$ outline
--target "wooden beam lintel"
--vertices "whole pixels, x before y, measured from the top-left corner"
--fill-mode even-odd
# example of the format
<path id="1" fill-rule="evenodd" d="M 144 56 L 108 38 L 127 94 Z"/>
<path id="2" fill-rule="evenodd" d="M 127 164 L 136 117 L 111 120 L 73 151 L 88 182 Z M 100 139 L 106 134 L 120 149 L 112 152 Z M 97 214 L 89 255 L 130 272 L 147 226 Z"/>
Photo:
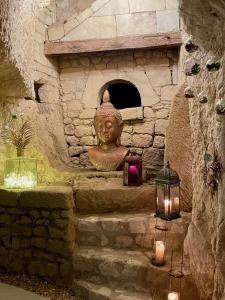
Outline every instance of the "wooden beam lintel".
<path id="1" fill-rule="evenodd" d="M 97 52 L 114 51 L 124 50 L 145 49 L 162 48 L 175 47 L 179 47 L 182 43 L 181 32 L 173 32 L 175 33 L 170 33 L 150 35 L 144 35 L 132 36 L 120 37 L 109 39 L 100 39 L 73 41 L 45 41 L 45 55 L 50 56 L 70 54 L 95 53 Z"/>

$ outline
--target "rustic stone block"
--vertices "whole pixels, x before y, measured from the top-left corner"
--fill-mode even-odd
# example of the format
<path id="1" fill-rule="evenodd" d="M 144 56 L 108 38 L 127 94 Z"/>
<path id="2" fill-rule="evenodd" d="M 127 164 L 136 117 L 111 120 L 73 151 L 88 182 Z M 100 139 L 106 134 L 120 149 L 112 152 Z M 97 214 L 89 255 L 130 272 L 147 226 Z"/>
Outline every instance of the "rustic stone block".
<path id="1" fill-rule="evenodd" d="M 112 0 L 110 1 L 95 13 L 95 16 L 99 16 L 114 15 L 129 14 L 129 1 L 127 0 L 119 1 L 121 0 Z"/>
<path id="2" fill-rule="evenodd" d="M 96 112 L 96 110 L 94 109 L 87 109 L 83 111 L 82 112 L 79 116 L 80 119 L 93 119 Z"/>
<path id="3" fill-rule="evenodd" d="M 123 131 L 121 138 L 121 144 L 125 146 L 131 146 L 132 144 L 132 135 L 128 133 L 124 132 Z"/>
<path id="4" fill-rule="evenodd" d="M 164 151 L 160 149 L 155 148 L 151 148 L 149 149 L 145 149 L 143 150 L 143 154 L 142 158 L 143 160 L 143 164 L 147 166 L 156 165 L 160 165 L 160 166 L 164 164 Z"/>
<path id="5" fill-rule="evenodd" d="M 68 256 L 70 254 L 70 250 L 68 248 L 68 243 L 62 242 L 64 241 L 54 240 L 49 240 L 47 244 L 47 250 L 53 253 L 59 254 L 61 255 Z"/>
<path id="6" fill-rule="evenodd" d="M 19 192 L 10 191 L 2 189 L 0 189 L 0 206 L 13 207 L 15 207 L 16 206 L 18 202 Z"/>
<path id="7" fill-rule="evenodd" d="M 62 208 L 63 209 L 68 209 L 74 206 L 72 190 L 70 187 L 59 187 L 61 186 L 54 187 L 50 186 L 52 187 L 39 187 L 35 189 L 26 191 L 22 191 L 20 197 L 20 205 L 23 207 L 33 207 L 37 208 L 56 209 Z"/>
<path id="8" fill-rule="evenodd" d="M 145 134 L 134 134 L 132 137 L 132 145 L 135 147 L 150 147 L 152 145 L 153 139 L 151 135 Z"/>
<path id="9" fill-rule="evenodd" d="M 11 219 L 10 215 L 1 215 L 0 218 L 0 224 L 6 224 L 7 225 L 11 223 Z"/>
<path id="10" fill-rule="evenodd" d="M 153 111 L 152 108 L 148 107 L 144 107 L 144 118 L 149 119 L 153 119 L 155 116 Z"/>
<path id="11" fill-rule="evenodd" d="M 10 234 L 10 227 L 2 227 L 2 224 L 0 227 L 0 236 L 9 236 Z"/>
<path id="12" fill-rule="evenodd" d="M 38 219 L 40 216 L 40 212 L 36 210 L 33 210 L 29 212 L 31 216 L 35 219 Z"/>
<path id="13" fill-rule="evenodd" d="M 69 144 L 71 146 L 77 146 L 79 139 L 74 136 L 67 136 L 66 138 L 67 144 Z"/>
<path id="14" fill-rule="evenodd" d="M 118 36 L 136 35 L 141 34 L 145 34 L 156 33 L 156 16 L 155 12 L 142 12 L 142 13 L 119 15 L 116 16 L 117 28 L 117 32 Z"/>
<path id="15" fill-rule="evenodd" d="M 84 150 L 82 146 L 72 146 L 70 147 L 69 148 L 69 152 L 70 156 L 75 156 L 80 154 L 84 152 Z"/>
<path id="16" fill-rule="evenodd" d="M 80 126 L 76 126 L 75 129 L 75 136 L 79 137 L 88 136 L 92 135 L 92 130 L 91 126 L 87 126 L 81 125 Z"/>
<path id="17" fill-rule="evenodd" d="M 46 247 L 46 239 L 44 238 L 38 237 L 34 237 L 36 238 L 32 238 L 31 241 L 31 246 L 42 249 L 45 249 Z"/>
<path id="18" fill-rule="evenodd" d="M 158 119 L 157 121 L 156 119 L 155 130 L 155 134 L 160 135 L 165 135 L 166 130 L 168 126 L 169 122 L 168 120 Z"/>
<path id="19" fill-rule="evenodd" d="M 91 17 L 87 19 L 82 23 L 66 35 L 62 40 L 65 41 L 75 40 L 90 39 L 96 38 L 96 39 L 117 37 L 116 36 L 116 22 L 114 16 L 104 16 L 100 17 Z"/>
<path id="20" fill-rule="evenodd" d="M 42 226 L 37 226 L 33 229 L 33 233 L 35 236 L 46 237 L 48 236 L 48 233 L 46 227 Z"/>
<path id="21" fill-rule="evenodd" d="M 32 223 L 32 219 L 26 216 L 21 217 L 18 221 L 17 220 L 18 224 L 27 225 Z"/>
<path id="22" fill-rule="evenodd" d="M 166 9 L 169 10 L 178 10 L 179 6 L 178 4 L 178 0 L 166 0 Z"/>
<path id="23" fill-rule="evenodd" d="M 95 145 L 95 141 L 93 136 L 86 136 L 81 138 L 79 144 L 80 142 L 80 145 L 92 146 Z"/>
<path id="24" fill-rule="evenodd" d="M 15 223 L 13 224 L 12 225 L 12 236 L 23 236 L 28 237 L 32 236 L 32 228 L 27 226 L 21 225 Z"/>
<path id="25" fill-rule="evenodd" d="M 18 215 L 22 215 L 24 213 L 21 209 L 15 208 L 8 208 L 8 210 L 7 210 L 9 214 Z"/>
<path id="26" fill-rule="evenodd" d="M 157 111 L 156 110 L 156 115 L 157 119 L 163 119 L 168 118 L 169 114 L 169 110 L 167 109 L 161 109 Z"/>
<path id="27" fill-rule="evenodd" d="M 123 121 L 130 120 L 139 120 L 143 119 L 143 108 L 141 107 L 136 107 L 134 108 L 129 108 L 120 110 L 120 112 L 122 116 Z"/>
<path id="28" fill-rule="evenodd" d="M 163 11 L 158 11 L 156 12 L 157 24 L 157 32 L 161 33 L 166 32 L 175 32 L 179 31 L 179 18 L 178 11 L 176 10 L 167 10 Z"/>
<path id="29" fill-rule="evenodd" d="M 151 11 L 164 10 L 165 8 L 165 1 L 163 0 L 156 0 L 158 1 L 152 0 L 142 0 L 141 2 L 139 1 L 133 0 L 129 0 L 130 4 L 130 11 L 131 13 L 142 12 Z"/>
<path id="30" fill-rule="evenodd" d="M 136 124 L 134 125 L 133 129 L 133 133 L 144 134 L 148 134 L 153 135 L 154 133 L 154 122 L 142 122 L 144 123 Z"/>
<path id="31" fill-rule="evenodd" d="M 70 124 L 68 125 L 66 125 L 65 128 L 65 134 L 69 135 L 73 135 L 74 133 L 74 128 L 75 130 L 74 125 Z"/>
<path id="32" fill-rule="evenodd" d="M 64 235 L 64 232 L 59 229 L 52 227 L 49 226 L 48 228 L 50 236 L 52 239 L 63 239 Z"/>
<path id="33" fill-rule="evenodd" d="M 155 136 L 153 144 L 154 149 L 155 148 L 164 148 L 165 146 L 165 138 L 161 136 Z"/>
<path id="34" fill-rule="evenodd" d="M 9 236 L 3 236 L 1 239 L 5 248 L 11 248 L 12 246 L 11 237 Z"/>
<path id="35" fill-rule="evenodd" d="M 117 236 L 116 239 L 116 245 L 121 248 L 128 248 L 134 245 L 134 241 L 131 237 L 127 236 Z"/>
<path id="36" fill-rule="evenodd" d="M 61 229 L 63 229 L 67 227 L 68 225 L 68 221 L 64 220 L 63 220 L 59 218 L 60 219 L 55 219 L 54 222 L 55 226 Z"/>

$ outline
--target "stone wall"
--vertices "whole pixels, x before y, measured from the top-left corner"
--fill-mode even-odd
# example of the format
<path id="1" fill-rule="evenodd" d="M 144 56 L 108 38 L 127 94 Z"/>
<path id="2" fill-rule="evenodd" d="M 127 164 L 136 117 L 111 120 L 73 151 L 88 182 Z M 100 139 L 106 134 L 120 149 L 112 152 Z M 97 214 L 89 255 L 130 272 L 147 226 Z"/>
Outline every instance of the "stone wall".
<path id="1" fill-rule="evenodd" d="M 44 173 L 42 171 L 42 180 L 49 180 L 46 178 L 55 177 L 53 172 L 50 171 L 49 162 L 55 167 L 65 169 L 69 163 L 63 129 L 62 109 L 59 100 L 57 62 L 46 58 L 44 54 L 44 42 L 47 38 L 46 33 L 47 28 L 55 19 L 55 15 L 54 4 L 44 8 L 37 2 L 25 1 L 2 1 L 0 12 L 1 39 L 0 86 L 0 107 L 1 119 L 5 111 L 17 112 L 32 122 L 33 130 L 33 146 L 26 151 L 27 156 L 37 157 Z M 10 151 L 0 140 L 0 160 L 2 161 L 11 156 L 15 156 L 16 151 Z M 34 81 L 43 84 L 39 90 L 40 104 L 37 100 L 34 91 Z M 3 163 L 1 163 L 1 174 L 3 174 Z M 0 179 L 2 182 L 2 175 Z"/>
<path id="2" fill-rule="evenodd" d="M 5 268 L 9 271 L 13 271 L 21 273 L 26 272 L 30 274 L 34 274 L 57 282 L 57 284 L 68 284 L 68 278 L 71 277 L 71 265 L 72 255 L 75 243 L 74 206 L 72 188 L 66 187 L 50 187 L 46 188 L 39 188 L 35 190 L 17 192 L 0 190 L 0 266 Z"/>
<path id="3" fill-rule="evenodd" d="M 223 1 L 184 0 L 180 2 L 182 16 L 188 33 L 192 34 L 195 42 L 200 45 L 200 50 L 191 56 L 201 65 L 201 71 L 199 75 L 190 77 L 187 82 L 192 88 L 196 97 L 189 101 L 190 107 L 190 117 L 192 133 L 193 161 L 193 183 L 194 187 L 193 202 L 193 216 L 186 243 L 187 248 L 190 254 L 191 266 L 202 299 L 211 299 L 215 300 L 224 299 L 225 295 L 225 264 L 225 250 L 224 243 L 225 239 L 224 235 L 225 229 L 224 194 L 224 164 L 225 160 L 224 151 L 224 115 L 218 116 L 215 109 L 217 101 L 221 98 L 224 99 L 224 78 L 225 74 L 224 61 L 224 16 L 225 6 Z M 217 178 L 215 176 L 211 177 L 212 173 L 211 165 L 215 158 L 215 155 L 222 168 L 222 175 L 218 182 L 218 188 L 214 189 L 210 181 Z M 218 72 L 207 72 L 206 65 L 208 59 L 221 62 L 222 66 Z M 208 97 L 208 103 L 201 104 L 197 95 L 203 91 Z"/>
<path id="4" fill-rule="evenodd" d="M 142 106 L 134 108 L 129 108 L 120 110 L 124 121 L 124 128 L 122 136 L 122 144 L 134 150 L 143 157 L 144 164 L 150 166 L 159 166 L 163 164 L 164 142 L 165 130 L 168 124 L 170 105 L 176 91 L 177 85 L 178 50 L 150 50 L 142 51 L 138 50 L 136 51 L 123 51 L 116 53 L 95 54 L 74 56 L 63 56 L 60 60 L 59 64 L 60 68 L 60 94 L 64 112 L 64 124 L 66 139 L 71 160 L 75 166 L 86 167 L 91 165 L 88 160 L 87 150 L 94 145 L 96 145 L 96 138 L 93 126 L 93 119 L 96 109 L 99 105 L 102 94 L 112 80 L 125 80 L 135 85 L 141 95 Z"/>
<path id="5" fill-rule="evenodd" d="M 61 40 L 66 41 L 87 39 L 110 38 L 121 36 L 144 34 L 150 34 L 166 32 L 179 31 L 179 27 L 178 4 L 177 0 L 160 0 L 156 1 L 148 0 L 142 0 L 141 2 L 137 0 L 109 0 L 83 1 L 86 5 L 87 8 L 80 13 L 81 9 L 79 10 L 80 3 L 76 4 L 67 0 L 55 1 L 58 8 L 57 15 L 59 15 L 58 22 L 49 28 L 48 32 L 50 40 Z"/>

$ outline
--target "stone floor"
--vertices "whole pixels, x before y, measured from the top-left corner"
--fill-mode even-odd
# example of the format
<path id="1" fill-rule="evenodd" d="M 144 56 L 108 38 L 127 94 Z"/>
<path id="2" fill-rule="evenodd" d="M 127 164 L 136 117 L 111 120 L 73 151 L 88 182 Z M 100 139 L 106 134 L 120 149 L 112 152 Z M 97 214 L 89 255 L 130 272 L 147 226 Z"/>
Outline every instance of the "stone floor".
<path id="1" fill-rule="evenodd" d="M 0 299 L 3 300 L 50 300 L 50 298 L 46 298 L 30 292 L 24 290 L 20 288 L 16 287 L 6 284 L 0 283 Z"/>

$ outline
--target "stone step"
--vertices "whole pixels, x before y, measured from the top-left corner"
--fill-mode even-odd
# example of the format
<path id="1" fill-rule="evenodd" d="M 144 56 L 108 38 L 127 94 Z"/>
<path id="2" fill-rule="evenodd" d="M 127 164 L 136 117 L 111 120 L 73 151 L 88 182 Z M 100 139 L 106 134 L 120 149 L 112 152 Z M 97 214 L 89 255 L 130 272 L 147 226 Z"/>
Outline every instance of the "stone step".
<path id="1" fill-rule="evenodd" d="M 142 293 L 130 292 L 126 290 L 122 289 L 115 289 L 108 286 L 101 285 L 97 284 L 94 284 L 90 282 L 81 280 L 76 280 L 76 278 L 73 282 L 72 289 L 75 293 L 76 296 L 84 298 L 86 300 L 159 300 L 159 298 L 155 298 L 153 299 L 149 293 Z"/>
<path id="2" fill-rule="evenodd" d="M 136 211 L 146 209 L 151 210 L 155 210 L 155 189 L 154 185 L 144 184 L 138 187 L 131 187 L 123 186 L 122 179 L 118 178 L 96 178 L 98 179 L 91 178 L 93 179 L 88 179 L 77 182 L 74 187 L 74 196 L 76 207 L 78 212 L 83 214 L 90 213 L 106 213 L 118 211 L 119 212 Z"/>
<path id="3" fill-rule="evenodd" d="M 108 247 L 118 249 L 152 249 L 154 243 L 156 219 L 153 212 L 146 212 L 144 213 L 115 213 L 109 214 L 87 215 L 78 215 L 76 219 L 76 229 L 77 231 L 76 236 L 78 245 L 83 246 Z M 169 229 L 167 233 L 167 244 L 172 242 L 174 251 L 177 249 L 182 247 L 188 225 L 191 220 L 191 213 L 182 213 L 182 218 L 174 220 L 173 222 L 166 222 L 161 220 L 157 220 L 157 224 L 166 224 Z"/>
<path id="4" fill-rule="evenodd" d="M 170 266 L 169 260 L 163 267 L 156 267 L 151 264 L 151 257 L 150 252 L 115 250 L 107 248 L 89 248 L 81 247 L 76 253 L 75 251 L 73 265 L 75 278 L 82 280 L 88 281 L 95 284 L 99 284 L 109 286 L 115 288 L 120 288 L 134 292 L 145 292 L 154 289 L 158 290 L 161 294 L 164 291 L 169 289 L 169 278 L 168 273 Z M 182 281 L 183 291 L 183 296 L 182 300 L 199 299 L 196 295 L 196 290 L 192 282 L 192 278 L 188 269 L 184 269 L 184 273 L 185 275 Z"/>

